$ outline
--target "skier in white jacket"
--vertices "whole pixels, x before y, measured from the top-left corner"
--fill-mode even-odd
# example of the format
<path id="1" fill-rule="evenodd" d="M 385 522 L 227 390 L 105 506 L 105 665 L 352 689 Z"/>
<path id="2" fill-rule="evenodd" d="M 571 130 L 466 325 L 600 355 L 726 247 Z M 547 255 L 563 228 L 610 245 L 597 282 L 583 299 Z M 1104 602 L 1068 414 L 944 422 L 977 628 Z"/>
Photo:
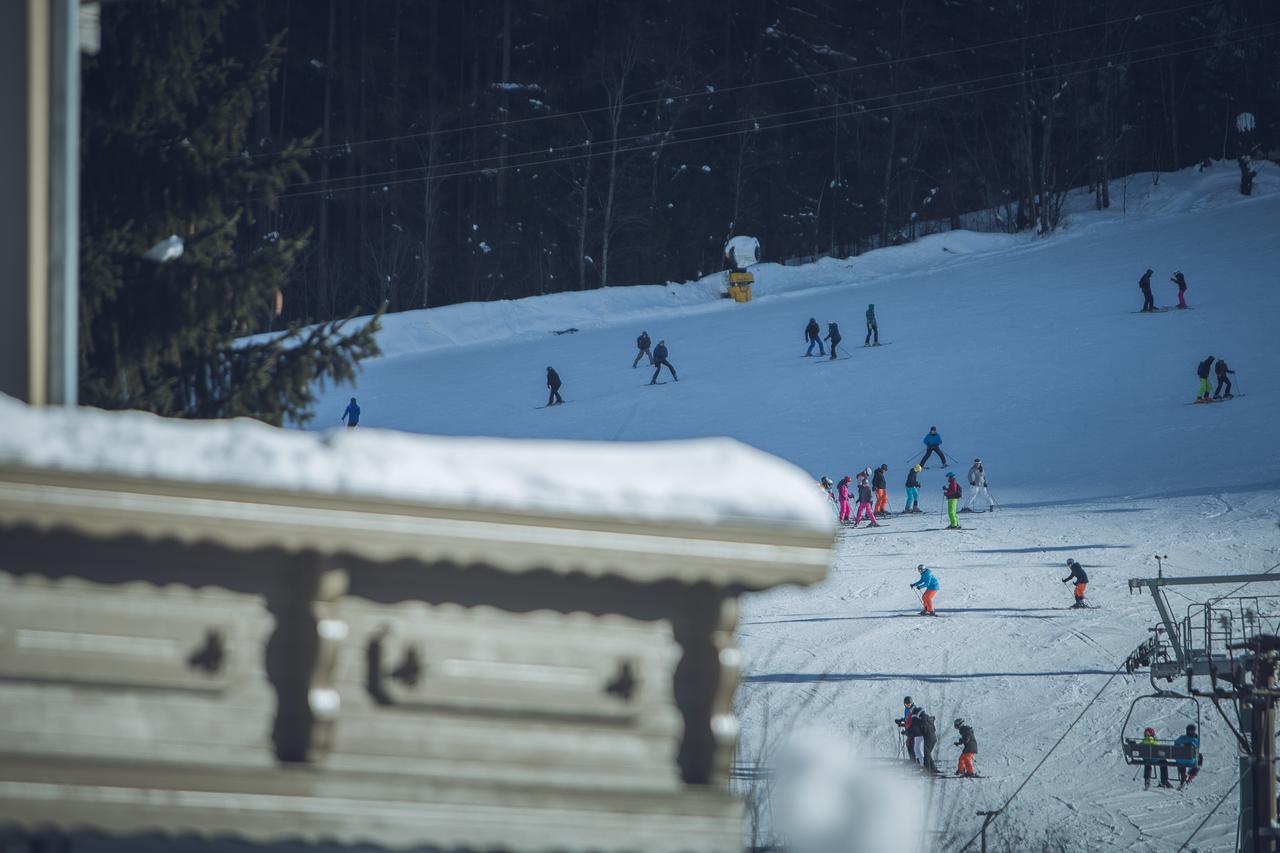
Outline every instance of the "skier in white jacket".
<path id="1" fill-rule="evenodd" d="M 990 494 L 987 487 L 987 480 L 984 467 L 980 459 L 975 459 L 968 473 L 968 481 L 971 487 L 969 500 L 962 512 L 973 512 L 973 504 L 980 491 L 987 498 L 989 511 L 995 509 L 995 503 Z"/>

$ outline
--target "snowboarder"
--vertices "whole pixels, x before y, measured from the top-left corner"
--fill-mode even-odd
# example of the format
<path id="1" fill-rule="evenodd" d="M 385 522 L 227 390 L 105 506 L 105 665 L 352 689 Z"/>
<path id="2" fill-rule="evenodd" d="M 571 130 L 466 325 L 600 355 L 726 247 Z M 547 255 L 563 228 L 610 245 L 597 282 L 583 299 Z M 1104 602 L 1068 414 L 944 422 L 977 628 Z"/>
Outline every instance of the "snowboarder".
<path id="1" fill-rule="evenodd" d="M 637 367 L 640 360 L 644 357 L 648 357 L 651 366 L 653 363 L 653 356 L 650 351 L 651 343 L 651 339 L 646 330 L 642 331 L 637 340 L 638 353 L 633 363 L 633 369 Z"/>
<path id="2" fill-rule="evenodd" d="M 962 512 L 973 512 L 973 504 L 980 491 L 984 494 L 989 504 L 988 511 L 994 510 L 995 503 L 989 492 L 985 470 L 980 458 L 975 458 L 974 462 L 968 472 L 968 481 L 971 486 L 970 496 Z"/>
<path id="3" fill-rule="evenodd" d="M 1197 775 L 1203 762 L 1203 757 L 1198 750 L 1200 742 L 1195 724 L 1190 724 L 1186 727 L 1185 734 L 1175 739 L 1175 746 L 1190 746 L 1194 748 L 1196 755 L 1194 759 L 1180 760 L 1176 762 L 1179 781 L 1178 789 L 1181 790 L 1191 783 Z"/>
<path id="4" fill-rule="evenodd" d="M 886 473 L 890 467 L 886 464 L 883 464 L 873 472 L 872 480 L 871 484 L 876 496 L 875 511 L 878 514 L 888 514 L 887 507 L 887 490 Z"/>
<path id="5" fill-rule="evenodd" d="M 562 404 L 564 401 L 559 392 L 562 383 L 558 374 L 551 366 L 547 366 L 546 384 L 550 391 L 547 407 L 558 404 Z"/>
<path id="6" fill-rule="evenodd" d="M 357 403 L 356 397 L 352 397 L 342 416 L 340 418 L 340 422 L 345 421 L 348 429 L 356 429 L 358 425 L 361 410 Z"/>
<path id="7" fill-rule="evenodd" d="M 837 347 L 842 338 L 837 323 L 832 322 L 828 324 L 828 333 L 824 340 L 829 340 L 831 345 L 830 350 L 830 360 L 837 360 Z"/>
<path id="8" fill-rule="evenodd" d="M 1145 730 L 1141 743 L 1150 746 L 1158 745 L 1155 729 L 1148 726 Z M 1168 778 L 1168 765 L 1162 762 L 1159 766 L 1160 772 L 1160 778 L 1159 787 L 1166 788 L 1173 788 Z M 1149 789 L 1153 772 L 1153 764 L 1144 764 L 1144 789 Z"/>
<path id="9" fill-rule="evenodd" d="M 1068 577 L 1062 579 L 1062 584 L 1074 580 L 1074 593 L 1075 603 L 1071 606 L 1075 608 L 1085 608 L 1084 595 L 1089 581 L 1088 576 L 1081 565 L 1072 558 L 1067 558 L 1066 565 L 1069 571 Z"/>
<path id="10" fill-rule="evenodd" d="M 1150 312 L 1155 311 L 1154 299 L 1151 288 L 1151 278 L 1154 270 L 1148 269 L 1140 279 L 1139 286 L 1143 294 L 1144 301 L 1143 306 L 1140 312 Z"/>
<path id="11" fill-rule="evenodd" d="M 872 508 L 872 491 L 868 484 L 865 473 L 858 476 L 858 492 L 856 513 L 854 517 L 854 526 L 856 527 L 865 514 L 869 521 L 869 527 L 875 527 L 879 526 Z"/>
<path id="12" fill-rule="evenodd" d="M 1228 376 L 1230 374 L 1234 374 L 1235 370 L 1230 370 L 1225 360 L 1219 359 L 1214 366 L 1215 373 L 1217 381 L 1217 386 L 1213 395 L 1213 399 L 1230 399 L 1233 397 L 1232 390 L 1232 383 Z M 1222 394 L 1223 384 L 1226 384 L 1226 395 Z"/>
<path id="13" fill-rule="evenodd" d="M 923 564 L 919 564 L 917 568 L 920 578 L 909 586 L 922 592 L 922 604 L 923 608 L 918 615 L 936 616 L 933 606 L 933 602 L 940 585 L 935 575 Z"/>
<path id="14" fill-rule="evenodd" d="M 918 507 L 919 490 L 920 486 L 918 476 L 923 467 L 917 464 L 912 467 L 908 473 L 905 486 L 906 488 L 906 506 L 904 510 L 905 513 L 918 513 L 923 511 Z"/>
<path id="15" fill-rule="evenodd" d="M 961 529 L 957 516 L 957 507 L 958 501 L 962 495 L 962 490 L 953 473 L 949 471 L 946 476 L 947 480 L 943 490 L 946 501 L 949 523 L 948 529 Z"/>
<path id="16" fill-rule="evenodd" d="M 864 342 L 864 346 L 870 346 L 874 336 L 874 345 L 879 346 L 878 329 L 874 308 L 874 304 L 869 304 L 866 313 L 867 336 Z"/>
<path id="17" fill-rule="evenodd" d="M 914 725 L 922 744 L 922 756 L 921 765 L 926 771 L 938 773 L 933 757 L 937 742 L 937 733 L 934 718 L 922 709 L 918 709 Z"/>
<path id="18" fill-rule="evenodd" d="M 941 448 L 942 439 L 935 426 L 931 426 L 928 434 L 924 437 L 923 442 L 927 449 L 919 464 L 924 467 L 931 456 L 935 453 L 940 457 L 943 466 L 947 465 L 947 461 L 944 453 Z"/>
<path id="19" fill-rule="evenodd" d="M 650 385 L 656 384 L 662 368 L 665 364 L 673 377 L 674 381 L 678 382 L 678 378 L 674 366 L 667 360 L 668 352 L 664 340 L 660 340 L 653 353 L 653 363 L 655 366 L 655 372 L 651 380 Z"/>
<path id="20" fill-rule="evenodd" d="M 1185 309 L 1189 307 L 1186 303 L 1185 297 L 1185 293 L 1187 289 L 1187 283 L 1185 277 L 1182 272 L 1178 271 L 1173 274 L 1171 280 L 1178 286 L 1178 303 L 1177 307 L 1180 309 Z"/>
<path id="21" fill-rule="evenodd" d="M 905 696 L 903 700 L 904 709 L 903 716 L 895 720 L 895 724 L 901 729 L 906 739 L 905 747 L 909 760 L 919 764 L 916 748 L 917 733 L 914 728 L 915 717 L 919 710 L 913 704 L 912 696 Z"/>
<path id="22" fill-rule="evenodd" d="M 1214 356 L 1211 355 L 1198 365 L 1197 371 L 1197 375 L 1199 379 L 1199 388 L 1196 400 L 1197 403 L 1204 403 L 1209 401 L 1210 375 L 1212 365 L 1215 360 Z"/>
<path id="23" fill-rule="evenodd" d="M 958 733 L 959 739 L 955 742 L 955 746 L 960 746 L 962 751 L 957 764 L 956 775 L 966 777 L 977 777 L 973 762 L 973 758 L 977 751 L 976 738 L 972 727 L 966 724 L 963 719 L 957 718 L 954 722 L 954 727 Z"/>
<path id="24" fill-rule="evenodd" d="M 818 347 L 820 356 L 826 355 L 822 341 L 820 328 L 815 318 L 811 317 L 805 329 L 805 338 L 808 343 L 808 347 L 804 357 L 811 357 L 814 346 Z"/>
<path id="25" fill-rule="evenodd" d="M 852 511 L 850 506 L 849 489 L 849 485 L 852 479 L 849 475 L 845 475 L 839 482 L 837 489 L 839 512 L 839 520 L 843 523 L 847 523 L 850 519 Z"/>

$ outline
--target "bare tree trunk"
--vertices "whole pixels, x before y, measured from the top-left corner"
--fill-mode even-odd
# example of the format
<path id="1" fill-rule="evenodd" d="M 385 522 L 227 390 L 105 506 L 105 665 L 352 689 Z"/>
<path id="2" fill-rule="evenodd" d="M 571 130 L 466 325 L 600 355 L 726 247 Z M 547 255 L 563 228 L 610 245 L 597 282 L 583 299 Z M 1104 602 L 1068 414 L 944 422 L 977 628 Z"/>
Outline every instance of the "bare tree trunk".
<path id="1" fill-rule="evenodd" d="M 579 275 L 578 290 L 586 290 L 586 248 L 589 218 L 589 193 L 592 164 L 592 144 L 589 136 L 585 144 L 586 152 L 584 159 L 584 173 L 581 185 L 581 206 L 578 232 L 578 267 Z"/>
<path id="2" fill-rule="evenodd" d="M 331 134 L 332 88 L 332 66 L 334 62 L 337 0 L 329 0 L 329 9 L 326 56 L 324 73 L 320 184 L 322 191 L 318 196 L 320 205 L 317 233 L 318 273 L 317 279 L 319 320 L 331 319 L 332 314 L 332 300 L 330 292 L 330 277 L 328 244 L 329 220 L 328 188 Z"/>
<path id="3" fill-rule="evenodd" d="M 509 142 L 508 137 L 506 119 L 509 115 L 509 98 L 504 87 L 502 98 L 503 111 L 502 109 L 503 122 L 499 134 L 499 156 L 496 180 L 496 205 L 500 213 L 504 207 L 505 195 L 505 168 Z M 503 0 L 501 78 L 504 83 L 510 82 L 511 62 L 511 0 Z"/>
<path id="4" fill-rule="evenodd" d="M 615 220 L 614 206 L 617 182 L 618 137 L 625 101 L 627 80 L 638 59 L 638 45 L 635 36 L 629 36 L 618 57 L 617 78 L 605 82 L 608 116 L 610 124 L 611 142 L 608 168 L 606 197 L 602 214 L 601 287 L 609 285 L 609 268 L 610 246 Z"/>

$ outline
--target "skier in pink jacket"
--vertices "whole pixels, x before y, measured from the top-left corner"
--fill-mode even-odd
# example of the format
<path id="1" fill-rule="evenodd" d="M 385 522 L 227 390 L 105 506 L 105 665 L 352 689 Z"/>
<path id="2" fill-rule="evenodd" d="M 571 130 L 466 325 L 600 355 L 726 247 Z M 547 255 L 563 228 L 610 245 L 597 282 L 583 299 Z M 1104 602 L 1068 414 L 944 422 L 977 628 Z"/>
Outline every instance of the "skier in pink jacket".
<path id="1" fill-rule="evenodd" d="M 839 520 L 843 523 L 849 521 L 852 511 L 849 495 L 849 485 L 851 481 L 851 477 L 846 474 L 839 482 L 837 488 L 837 494 L 840 511 Z"/>

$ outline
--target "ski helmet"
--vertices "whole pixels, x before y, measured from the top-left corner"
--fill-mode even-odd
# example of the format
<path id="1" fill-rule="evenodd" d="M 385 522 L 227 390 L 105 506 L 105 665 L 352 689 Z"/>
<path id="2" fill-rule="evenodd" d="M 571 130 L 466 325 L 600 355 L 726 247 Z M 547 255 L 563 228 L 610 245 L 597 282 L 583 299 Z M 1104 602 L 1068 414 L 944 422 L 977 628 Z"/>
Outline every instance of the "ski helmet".
<path id="1" fill-rule="evenodd" d="M 948 472 L 945 476 L 949 479 L 955 479 L 956 475 L 952 472 Z"/>
<path id="2" fill-rule="evenodd" d="M 904 696 L 903 703 L 905 705 L 909 705 L 913 704 L 912 696 Z"/>
<path id="3" fill-rule="evenodd" d="M 1156 733 L 1154 728 L 1148 727 L 1144 729 L 1144 737 L 1155 737 Z"/>
<path id="4" fill-rule="evenodd" d="M 926 569 L 925 565 L 922 563 L 917 565 L 917 570 L 919 573 L 923 573 L 927 570 Z"/>
<path id="5" fill-rule="evenodd" d="M 1074 564 L 1074 560 L 1073 558 L 1069 558 L 1066 560 L 1066 564 L 1068 567 L 1073 565 Z"/>
<path id="6" fill-rule="evenodd" d="M 917 464 L 913 466 L 913 470 L 917 473 L 921 472 L 923 470 L 921 465 Z"/>
<path id="7" fill-rule="evenodd" d="M 953 726 L 958 729 L 964 724 L 964 720 L 961 718 L 955 718 Z"/>
<path id="8" fill-rule="evenodd" d="M 1191 736 L 1196 736 L 1197 732 L 1196 726 L 1193 724 L 1189 724 L 1186 728 L 1186 735 Z"/>

